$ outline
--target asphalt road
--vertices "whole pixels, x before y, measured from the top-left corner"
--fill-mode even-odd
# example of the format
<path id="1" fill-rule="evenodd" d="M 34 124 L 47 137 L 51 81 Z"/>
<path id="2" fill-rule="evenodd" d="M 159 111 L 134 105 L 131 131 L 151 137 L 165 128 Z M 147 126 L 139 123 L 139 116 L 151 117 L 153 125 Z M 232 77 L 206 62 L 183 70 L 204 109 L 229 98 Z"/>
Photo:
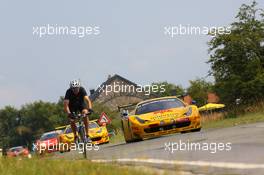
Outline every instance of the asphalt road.
<path id="1" fill-rule="evenodd" d="M 108 144 L 100 146 L 99 151 L 88 151 L 88 159 L 96 162 L 116 162 L 122 164 L 149 166 L 176 171 L 180 170 L 190 172 L 194 174 L 239 174 L 264 175 L 264 123 L 257 123 L 255 124 L 251 124 L 219 129 L 214 129 L 202 130 L 201 132 L 169 135 L 158 138 L 127 144 L 123 143 L 114 145 Z M 75 151 L 72 151 L 61 155 L 71 158 L 80 158 L 82 155 Z"/>

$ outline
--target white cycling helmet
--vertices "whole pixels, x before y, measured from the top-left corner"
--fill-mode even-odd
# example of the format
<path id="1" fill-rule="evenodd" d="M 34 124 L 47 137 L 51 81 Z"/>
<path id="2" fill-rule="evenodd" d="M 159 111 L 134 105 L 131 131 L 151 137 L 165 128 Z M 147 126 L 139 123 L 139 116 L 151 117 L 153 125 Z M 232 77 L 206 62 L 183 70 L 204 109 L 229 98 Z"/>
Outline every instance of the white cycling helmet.
<path id="1" fill-rule="evenodd" d="M 72 80 L 70 83 L 70 88 L 79 88 L 81 85 L 80 80 Z"/>

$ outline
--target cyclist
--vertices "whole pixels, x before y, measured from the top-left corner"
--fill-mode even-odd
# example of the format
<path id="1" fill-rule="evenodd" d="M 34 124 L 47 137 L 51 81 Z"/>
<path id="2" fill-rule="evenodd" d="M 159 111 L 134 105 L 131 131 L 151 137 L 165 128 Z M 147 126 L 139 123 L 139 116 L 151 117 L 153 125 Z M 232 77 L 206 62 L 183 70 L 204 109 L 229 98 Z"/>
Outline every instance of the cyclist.
<path id="1" fill-rule="evenodd" d="M 80 80 L 72 80 L 70 83 L 70 87 L 66 92 L 66 94 L 64 100 L 64 110 L 67 114 L 70 122 L 71 128 L 74 134 L 74 139 L 76 142 L 77 138 L 78 138 L 76 133 L 77 129 L 75 122 L 76 122 L 74 118 L 73 113 L 78 113 L 79 111 L 82 115 L 86 115 L 85 116 L 83 119 L 83 120 L 85 127 L 86 136 L 89 141 L 90 141 L 88 133 L 89 133 L 89 129 L 88 131 L 89 125 L 89 118 L 86 116 L 92 112 L 92 105 L 91 100 L 90 100 L 84 87 L 81 86 Z"/>

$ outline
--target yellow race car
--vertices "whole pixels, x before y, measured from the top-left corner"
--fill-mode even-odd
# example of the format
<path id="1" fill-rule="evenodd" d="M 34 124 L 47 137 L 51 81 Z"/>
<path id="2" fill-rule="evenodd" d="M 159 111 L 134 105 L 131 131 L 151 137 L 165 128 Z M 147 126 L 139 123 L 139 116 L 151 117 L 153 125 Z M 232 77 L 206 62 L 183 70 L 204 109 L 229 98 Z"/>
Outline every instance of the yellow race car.
<path id="1" fill-rule="evenodd" d="M 145 139 L 178 132 L 199 131 L 201 130 L 201 118 L 197 106 L 193 105 L 188 105 L 175 96 L 166 97 L 158 98 L 153 99 L 144 101 L 137 104 L 131 115 L 128 114 L 128 109 L 131 105 L 122 106 L 118 108 L 123 110 L 121 116 L 121 121 L 125 139 L 126 142 L 131 142 Z"/>
<path id="2" fill-rule="evenodd" d="M 98 120 L 93 120 L 89 122 L 89 136 L 92 141 L 92 144 L 97 144 L 108 143 L 109 141 L 109 137 L 108 132 L 106 126 L 99 126 L 96 121 Z M 67 126 L 64 131 L 63 134 L 60 135 L 59 138 L 60 143 L 63 143 L 70 144 L 74 142 L 74 135 L 73 133 L 70 125 L 67 125 Z M 78 127 L 77 123 L 76 126 Z"/>

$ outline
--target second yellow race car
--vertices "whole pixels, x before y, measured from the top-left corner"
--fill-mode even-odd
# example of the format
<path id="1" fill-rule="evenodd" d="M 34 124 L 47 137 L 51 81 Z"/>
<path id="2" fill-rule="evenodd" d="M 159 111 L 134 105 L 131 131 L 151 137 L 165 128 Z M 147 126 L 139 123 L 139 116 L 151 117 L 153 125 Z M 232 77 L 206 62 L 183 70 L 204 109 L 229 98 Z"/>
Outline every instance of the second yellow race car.
<path id="1" fill-rule="evenodd" d="M 166 97 L 158 98 L 153 99 L 144 101 L 137 104 L 131 115 L 128 114 L 128 110 L 123 110 L 121 117 L 122 117 L 121 121 L 125 139 L 126 142 L 131 142 L 159 136 L 178 132 L 199 131 L 201 130 L 201 118 L 197 106 L 193 105 L 187 105 L 181 100 L 175 96 Z M 121 109 L 125 109 L 130 105 L 126 105 L 128 106 L 118 107 Z"/>
<path id="2" fill-rule="evenodd" d="M 89 122 L 89 136 L 92 141 L 92 144 L 97 144 L 108 143 L 109 141 L 109 137 L 108 132 L 106 126 L 99 126 L 96 121 L 97 120 L 93 120 Z M 64 131 L 63 134 L 60 135 L 59 138 L 60 143 L 64 143 L 69 144 L 74 143 L 74 136 L 70 125 L 67 125 L 67 126 Z"/>

